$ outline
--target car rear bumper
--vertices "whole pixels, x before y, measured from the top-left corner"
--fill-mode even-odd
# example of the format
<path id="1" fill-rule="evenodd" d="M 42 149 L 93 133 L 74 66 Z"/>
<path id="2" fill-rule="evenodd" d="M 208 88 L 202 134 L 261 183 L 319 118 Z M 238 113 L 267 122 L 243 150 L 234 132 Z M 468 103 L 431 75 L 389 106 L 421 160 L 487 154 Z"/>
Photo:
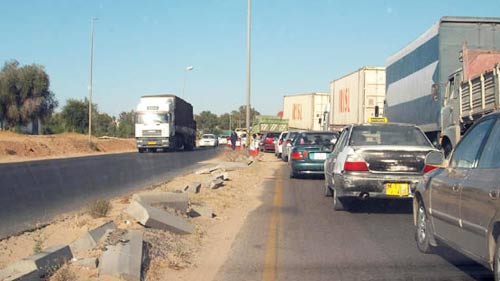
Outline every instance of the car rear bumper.
<path id="1" fill-rule="evenodd" d="M 393 174 L 354 173 L 345 173 L 343 174 L 334 174 L 334 187 L 339 197 L 358 197 L 364 194 L 368 194 L 369 197 L 394 198 L 412 198 L 418 183 L 422 178 L 423 175 Z M 387 183 L 407 183 L 409 186 L 409 192 L 408 196 L 399 196 L 387 195 L 386 186 Z"/>
<path id="2" fill-rule="evenodd" d="M 275 147 L 274 144 L 264 144 L 263 146 L 263 150 L 267 152 L 270 151 L 274 152 L 275 151 Z"/>
<path id="3" fill-rule="evenodd" d="M 292 159 L 291 164 L 291 168 L 293 173 L 300 174 L 324 174 L 324 163 L 322 162 L 307 162 L 293 161 Z"/>

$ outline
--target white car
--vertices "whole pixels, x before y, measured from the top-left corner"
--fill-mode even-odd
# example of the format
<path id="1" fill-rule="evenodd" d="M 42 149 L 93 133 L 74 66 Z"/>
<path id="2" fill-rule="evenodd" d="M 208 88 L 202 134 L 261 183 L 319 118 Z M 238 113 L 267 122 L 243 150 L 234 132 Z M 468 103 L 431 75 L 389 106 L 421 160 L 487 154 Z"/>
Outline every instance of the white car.
<path id="1" fill-rule="evenodd" d="M 223 136 L 219 136 L 218 138 L 218 142 L 220 145 L 224 145 L 228 144 L 228 140 L 229 136 L 221 135 Z"/>
<path id="2" fill-rule="evenodd" d="M 199 142 L 199 147 L 214 147 L 218 146 L 218 141 L 217 137 L 213 134 L 203 134 Z"/>

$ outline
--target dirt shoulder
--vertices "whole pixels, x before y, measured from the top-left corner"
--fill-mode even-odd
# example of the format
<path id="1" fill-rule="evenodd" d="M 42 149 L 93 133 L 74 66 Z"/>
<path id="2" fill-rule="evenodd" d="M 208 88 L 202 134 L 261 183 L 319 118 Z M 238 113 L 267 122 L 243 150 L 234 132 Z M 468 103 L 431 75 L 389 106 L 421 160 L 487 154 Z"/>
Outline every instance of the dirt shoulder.
<path id="1" fill-rule="evenodd" d="M 249 213 L 260 205 L 260 196 L 263 191 L 263 182 L 267 177 L 271 177 L 282 164 L 271 154 L 264 154 L 247 168 L 227 172 L 230 177 L 221 188 L 213 189 L 203 187 L 198 194 L 189 193 L 189 204 L 204 204 L 212 208 L 215 218 L 201 217 L 192 218 L 181 214 L 185 220 L 194 225 L 196 230 L 193 234 L 183 235 L 174 234 L 167 231 L 144 228 L 123 211 L 131 201 L 132 194 L 111 200 L 111 211 L 105 218 L 93 219 L 86 210 L 63 216 L 44 228 L 0 241 L 0 269 L 32 254 L 36 248 L 46 248 L 56 245 L 69 244 L 88 231 L 108 221 L 114 221 L 120 230 L 139 230 L 143 232 L 144 241 L 149 245 L 148 254 L 148 264 L 145 270 L 146 280 L 212 280 L 225 261 L 235 238 Z M 172 191 L 177 192 L 190 183 L 197 182 L 205 183 L 214 177 L 214 175 L 192 173 L 147 189 L 157 191 Z M 112 277 L 98 276 L 98 269 L 87 269 L 71 263 L 64 267 L 65 274 L 69 274 L 76 280 L 119 280 Z M 224 161 L 235 161 L 248 159 L 243 153 L 227 150 L 219 156 L 204 163 L 209 166 Z M 90 251 L 78 254 L 78 258 L 87 257 L 99 258 L 104 247 L 100 246 Z M 59 280 L 55 274 L 51 280 Z"/>
<path id="2" fill-rule="evenodd" d="M 58 158 L 74 157 L 91 155 L 115 153 L 130 152 L 136 151 L 135 139 L 108 138 L 100 138 L 92 137 L 93 146 L 89 147 L 88 136 L 75 133 L 67 133 L 52 135 L 26 135 L 3 131 L 0 131 L 0 163 L 16 162 L 25 161 Z"/>

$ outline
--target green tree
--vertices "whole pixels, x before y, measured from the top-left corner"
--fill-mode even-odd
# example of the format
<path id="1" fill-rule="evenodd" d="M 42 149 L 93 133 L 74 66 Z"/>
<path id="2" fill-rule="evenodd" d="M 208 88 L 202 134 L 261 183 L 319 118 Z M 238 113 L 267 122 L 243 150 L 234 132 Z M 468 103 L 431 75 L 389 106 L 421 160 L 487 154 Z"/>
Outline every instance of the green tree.
<path id="1" fill-rule="evenodd" d="M 46 134 L 57 134 L 62 133 L 66 131 L 64 125 L 64 123 L 61 116 L 61 113 L 54 113 L 56 114 L 52 114 L 49 118 L 47 118 L 43 127 L 43 133 Z"/>
<path id="2" fill-rule="evenodd" d="M 217 115 L 216 115 L 209 111 L 203 111 L 199 113 L 201 114 L 195 115 L 195 120 L 197 124 L 197 128 L 200 133 L 217 133 L 218 118 Z"/>
<path id="3" fill-rule="evenodd" d="M 0 119 L 6 124 L 2 124 L 7 130 L 18 126 L 25 125 L 39 118 L 44 121 L 52 114 L 58 103 L 53 92 L 49 90 L 50 84 L 49 77 L 42 66 L 34 64 L 20 67 L 18 62 L 14 60 L 6 63 L 0 72 Z"/>
<path id="4" fill-rule="evenodd" d="M 115 136 L 116 134 L 116 122 L 115 118 L 105 113 L 97 113 L 95 118 L 95 122 L 92 123 L 95 125 L 95 129 L 93 129 L 93 134 L 97 136 Z"/>
<path id="5" fill-rule="evenodd" d="M 117 136 L 125 138 L 130 138 L 135 136 L 135 122 L 134 118 L 135 114 L 134 110 L 129 112 L 121 112 L 118 117 L 118 121 Z"/>
<path id="6" fill-rule="evenodd" d="M 67 100 L 66 105 L 62 109 L 61 114 L 61 118 L 64 125 L 65 131 L 68 131 L 80 133 L 88 133 L 88 99 L 85 98 L 83 101 L 72 99 Z M 97 115 L 97 105 L 93 104 L 92 109 L 92 114 L 95 118 Z"/>

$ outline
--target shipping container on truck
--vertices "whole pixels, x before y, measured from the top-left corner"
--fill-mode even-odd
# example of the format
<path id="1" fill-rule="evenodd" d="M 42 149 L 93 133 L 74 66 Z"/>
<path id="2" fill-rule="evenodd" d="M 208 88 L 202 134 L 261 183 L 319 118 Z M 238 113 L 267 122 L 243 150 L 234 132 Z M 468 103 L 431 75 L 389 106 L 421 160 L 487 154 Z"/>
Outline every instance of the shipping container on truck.
<path id="1" fill-rule="evenodd" d="M 174 95 L 164 94 L 159 95 L 150 95 L 142 96 L 136 110 L 136 114 L 135 131 L 137 146 L 139 152 L 151 151 L 155 152 L 159 149 L 166 150 L 191 150 L 195 147 L 196 131 L 196 124 L 193 117 L 193 108 L 191 104 L 180 98 Z"/>
<path id="2" fill-rule="evenodd" d="M 305 94 L 289 95 L 284 96 L 283 119 L 289 119 L 289 130 L 322 130 L 323 128 L 325 116 L 325 111 L 328 111 L 329 97 L 328 93 L 309 93 Z"/>
<path id="3" fill-rule="evenodd" d="M 355 124 L 367 122 L 369 117 L 375 117 L 375 107 L 378 106 L 379 110 L 379 115 L 383 116 L 383 111 L 385 95 L 385 67 L 366 66 L 331 82 L 330 87 L 331 110 L 330 127 L 335 130 L 339 130 L 346 125 L 351 124 Z"/>
<path id="4" fill-rule="evenodd" d="M 466 17 L 443 17 L 415 40 L 387 59 L 386 64 L 386 88 L 385 115 L 393 122 L 410 123 L 418 125 L 435 145 L 443 147 L 443 130 L 441 112 L 443 107 L 447 81 L 449 76 L 462 66 L 458 55 L 466 42 L 471 49 L 500 49 L 500 18 Z"/>

